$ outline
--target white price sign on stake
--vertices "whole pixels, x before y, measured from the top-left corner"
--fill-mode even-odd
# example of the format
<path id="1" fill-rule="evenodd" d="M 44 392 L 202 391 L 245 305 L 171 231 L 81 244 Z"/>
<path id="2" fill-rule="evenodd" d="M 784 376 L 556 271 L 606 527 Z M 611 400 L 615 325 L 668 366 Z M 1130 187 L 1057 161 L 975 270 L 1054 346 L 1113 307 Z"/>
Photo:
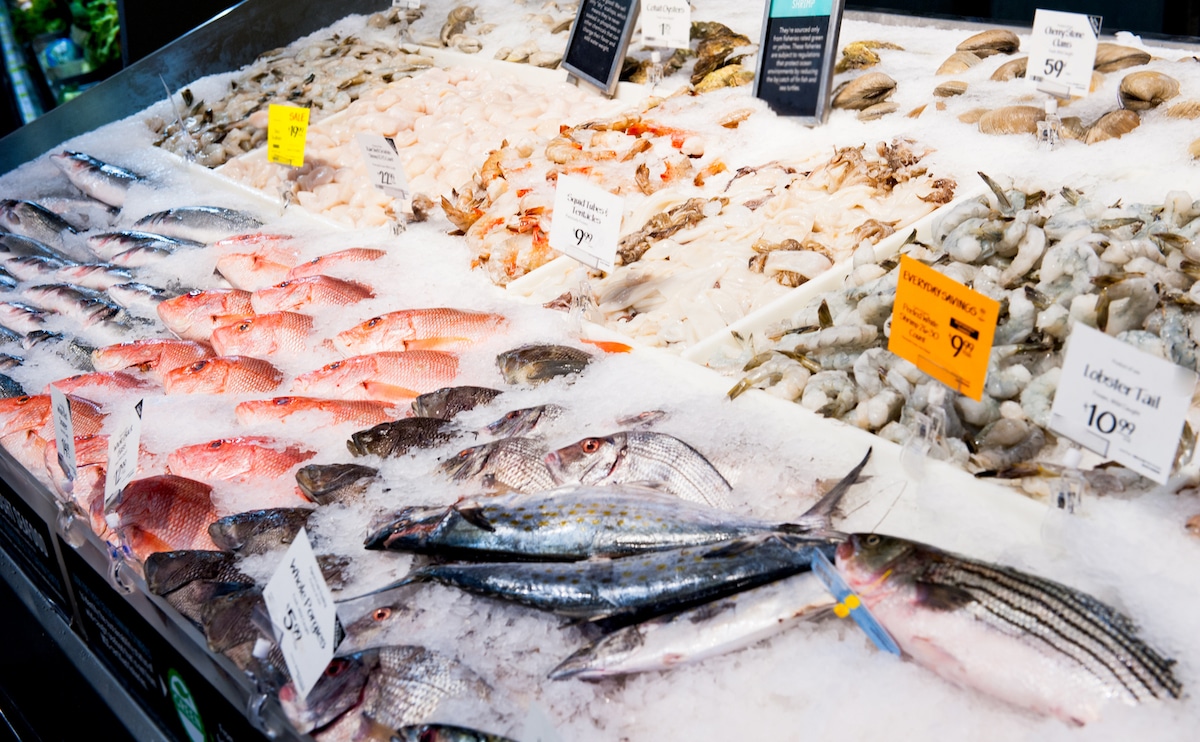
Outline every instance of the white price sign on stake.
<path id="1" fill-rule="evenodd" d="M 1185 418 L 1197 379 L 1194 372 L 1136 349 L 1093 328 L 1077 323 L 1071 334 L 1051 413 L 1050 429 L 1161 484 L 1166 482 L 1171 472 Z"/>
<path id="2" fill-rule="evenodd" d="M 605 190 L 578 176 L 558 175 L 551 227 L 548 239 L 551 247 L 593 268 L 607 272 L 613 270 L 623 213 L 624 199 Z"/>
<path id="3" fill-rule="evenodd" d="M 1090 87 L 1097 47 L 1100 17 L 1057 11 L 1038 9 L 1035 13 L 1034 24 L 1028 47 L 1027 77 L 1037 83 L 1038 90 L 1060 97 L 1087 95 Z"/>
<path id="4" fill-rule="evenodd" d="M 411 9 L 420 9 L 421 4 L 420 0 L 392 0 L 391 7 L 397 7 Z"/>
<path id="5" fill-rule="evenodd" d="M 300 698 L 306 698 L 333 657 L 336 646 L 336 605 L 312 549 L 306 530 L 301 528 L 280 565 L 265 587 L 263 597 L 285 662 Z"/>
<path id="6" fill-rule="evenodd" d="M 104 498 L 106 506 L 113 504 L 122 490 L 136 476 L 140 441 L 140 429 L 142 420 L 143 400 L 139 400 L 121 422 L 119 426 L 109 438 L 108 453 Z"/>
<path id="7" fill-rule="evenodd" d="M 74 482 L 76 475 L 76 457 L 72 415 L 67 395 L 51 384 L 50 390 L 52 417 L 55 434 L 56 452 L 59 465 L 69 482 Z"/>
<path id="8" fill-rule="evenodd" d="M 406 200 L 409 196 L 407 179 L 393 139 L 375 134 L 361 133 L 357 136 L 371 180 L 376 189 L 398 199 Z"/>
<path id="9" fill-rule="evenodd" d="M 686 49 L 690 47 L 691 8 L 688 0 L 645 0 L 642 5 L 640 18 L 642 31 L 642 41 L 645 46 L 676 48 Z"/>

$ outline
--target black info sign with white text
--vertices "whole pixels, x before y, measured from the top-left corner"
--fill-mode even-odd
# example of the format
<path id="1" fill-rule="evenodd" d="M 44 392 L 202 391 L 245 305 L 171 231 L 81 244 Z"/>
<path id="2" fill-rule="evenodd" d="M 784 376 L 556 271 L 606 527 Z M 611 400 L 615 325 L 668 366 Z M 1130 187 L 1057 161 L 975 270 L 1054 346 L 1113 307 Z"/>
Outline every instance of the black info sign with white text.
<path id="1" fill-rule="evenodd" d="M 844 0 L 769 0 L 765 16 L 754 95 L 768 103 L 777 114 L 807 119 L 806 123 L 824 123 L 828 112 L 831 83 Z"/>
<path id="2" fill-rule="evenodd" d="M 638 0 L 583 0 L 572 28 L 565 56 L 560 66 L 573 75 L 600 88 L 609 96 L 614 95 L 639 5 Z"/>

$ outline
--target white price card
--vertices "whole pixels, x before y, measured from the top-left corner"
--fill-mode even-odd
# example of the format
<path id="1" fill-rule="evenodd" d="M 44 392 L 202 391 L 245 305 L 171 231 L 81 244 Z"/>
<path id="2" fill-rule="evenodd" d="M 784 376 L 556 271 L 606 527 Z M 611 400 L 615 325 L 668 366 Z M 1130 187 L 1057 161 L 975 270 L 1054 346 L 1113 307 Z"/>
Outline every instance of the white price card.
<path id="1" fill-rule="evenodd" d="M 1051 413 L 1050 429 L 1159 483 L 1165 483 L 1171 472 L 1180 436 L 1197 378 L 1194 372 L 1136 349 L 1093 328 L 1077 323 L 1068 340 L 1067 350 Z"/>
<path id="2" fill-rule="evenodd" d="M 1098 16 L 1039 9 L 1035 13 L 1034 23 L 1028 47 L 1027 77 L 1037 83 L 1037 89 L 1059 97 L 1082 96 L 1088 94 L 1095 60 L 1100 20 Z"/>
<path id="3" fill-rule="evenodd" d="M 143 409 L 143 400 L 139 400 L 120 421 L 117 427 L 110 436 L 108 448 L 108 463 L 105 482 L 104 499 L 106 506 L 112 504 L 127 484 L 133 479 L 137 472 L 140 441 L 140 432 Z"/>
<path id="4" fill-rule="evenodd" d="M 392 0 L 391 7 L 395 7 L 411 9 L 420 9 L 421 5 L 420 0 Z"/>
<path id="5" fill-rule="evenodd" d="M 68 396 L 51 384 L 50 389 L 52 419 L 55 433 L 56 453 L 59 465 L 69 482 L 74 482 L 76 475 L 76 457 L 72 416 Z"/>
<path id="6" fill-rule="evenodd" d="M 306 530 L 302 528 L 297 534 L 282 562 L 265 587 L 263 597 L 285 662 L 300 698 L 306 698 L 332 658 L 336 647 L 336 605 L 312 549 Z"/>
<path id="7" fill-rule="evenodd" d="M 584 264 L 605 272 L 613 270 L 624 205 L 624 199 L 605 190 L 580 177 L 558 175 L 549 240 L 550 246 Z"/>
<path id="8" fill-rule="evenodd" d="M 691 9 L 688 0 L 645 0 L 642 5 L 640 18 L 644 45 L 648 46 L 687 49 L 690 45 Z"/>
<path id="9" fill-rule="evenodd" d="M 395 198 L 403 200 L 409 198 L 408 183 L 393 139 L 379 135 L 360 132 L 357 136 L 370 177 L 375 188 Z"/>

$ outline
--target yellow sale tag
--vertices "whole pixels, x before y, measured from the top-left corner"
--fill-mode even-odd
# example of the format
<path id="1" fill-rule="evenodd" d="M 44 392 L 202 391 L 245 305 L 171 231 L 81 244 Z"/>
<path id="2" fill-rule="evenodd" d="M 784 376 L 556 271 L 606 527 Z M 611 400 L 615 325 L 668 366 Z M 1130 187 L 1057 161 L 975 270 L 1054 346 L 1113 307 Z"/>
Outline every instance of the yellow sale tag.
<path id="1" fill-rule="evenodd" d="M 272 162 L 298 167 L 303 165 L 307 129 L 309 117 L 309 108 L 272 104 L 269 106 L 268 123 L 268 160 Z"/>
<path id="2" fill-rule="evenodd" d="M 888 350 L 918 365 L 921 370 L 961 393 L 977 401 L 981 399 L 999 311 L 999 303 L 941 274 L 917 260 L 902 255 L 895 303 L 892 316 Z"/>

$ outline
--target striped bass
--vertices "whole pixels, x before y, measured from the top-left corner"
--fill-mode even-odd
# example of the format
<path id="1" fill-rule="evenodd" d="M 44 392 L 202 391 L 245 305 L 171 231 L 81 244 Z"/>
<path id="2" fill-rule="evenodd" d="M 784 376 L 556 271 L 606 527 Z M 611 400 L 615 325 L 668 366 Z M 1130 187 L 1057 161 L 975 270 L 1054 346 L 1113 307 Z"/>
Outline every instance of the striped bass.
<path id="1" fill-rule="evenodd" d="M 961 557 L 918 543 L 876 534 L 857 534 L 837 548 L 837 567 L 854 591 L 910 658 L 957 685 L 974 688 L 1013 704 L 1081 725 L 1099 718 L 1102 705 L 1115 698 L 1132 705 L 1153 698 L 1179 698 L 1182 688 L 1172 673 L 1173 660 L 1165 658 L 1136 637 L 1137 628 L 1131 619 L 1081 591 L 1010 568 Z"/>

